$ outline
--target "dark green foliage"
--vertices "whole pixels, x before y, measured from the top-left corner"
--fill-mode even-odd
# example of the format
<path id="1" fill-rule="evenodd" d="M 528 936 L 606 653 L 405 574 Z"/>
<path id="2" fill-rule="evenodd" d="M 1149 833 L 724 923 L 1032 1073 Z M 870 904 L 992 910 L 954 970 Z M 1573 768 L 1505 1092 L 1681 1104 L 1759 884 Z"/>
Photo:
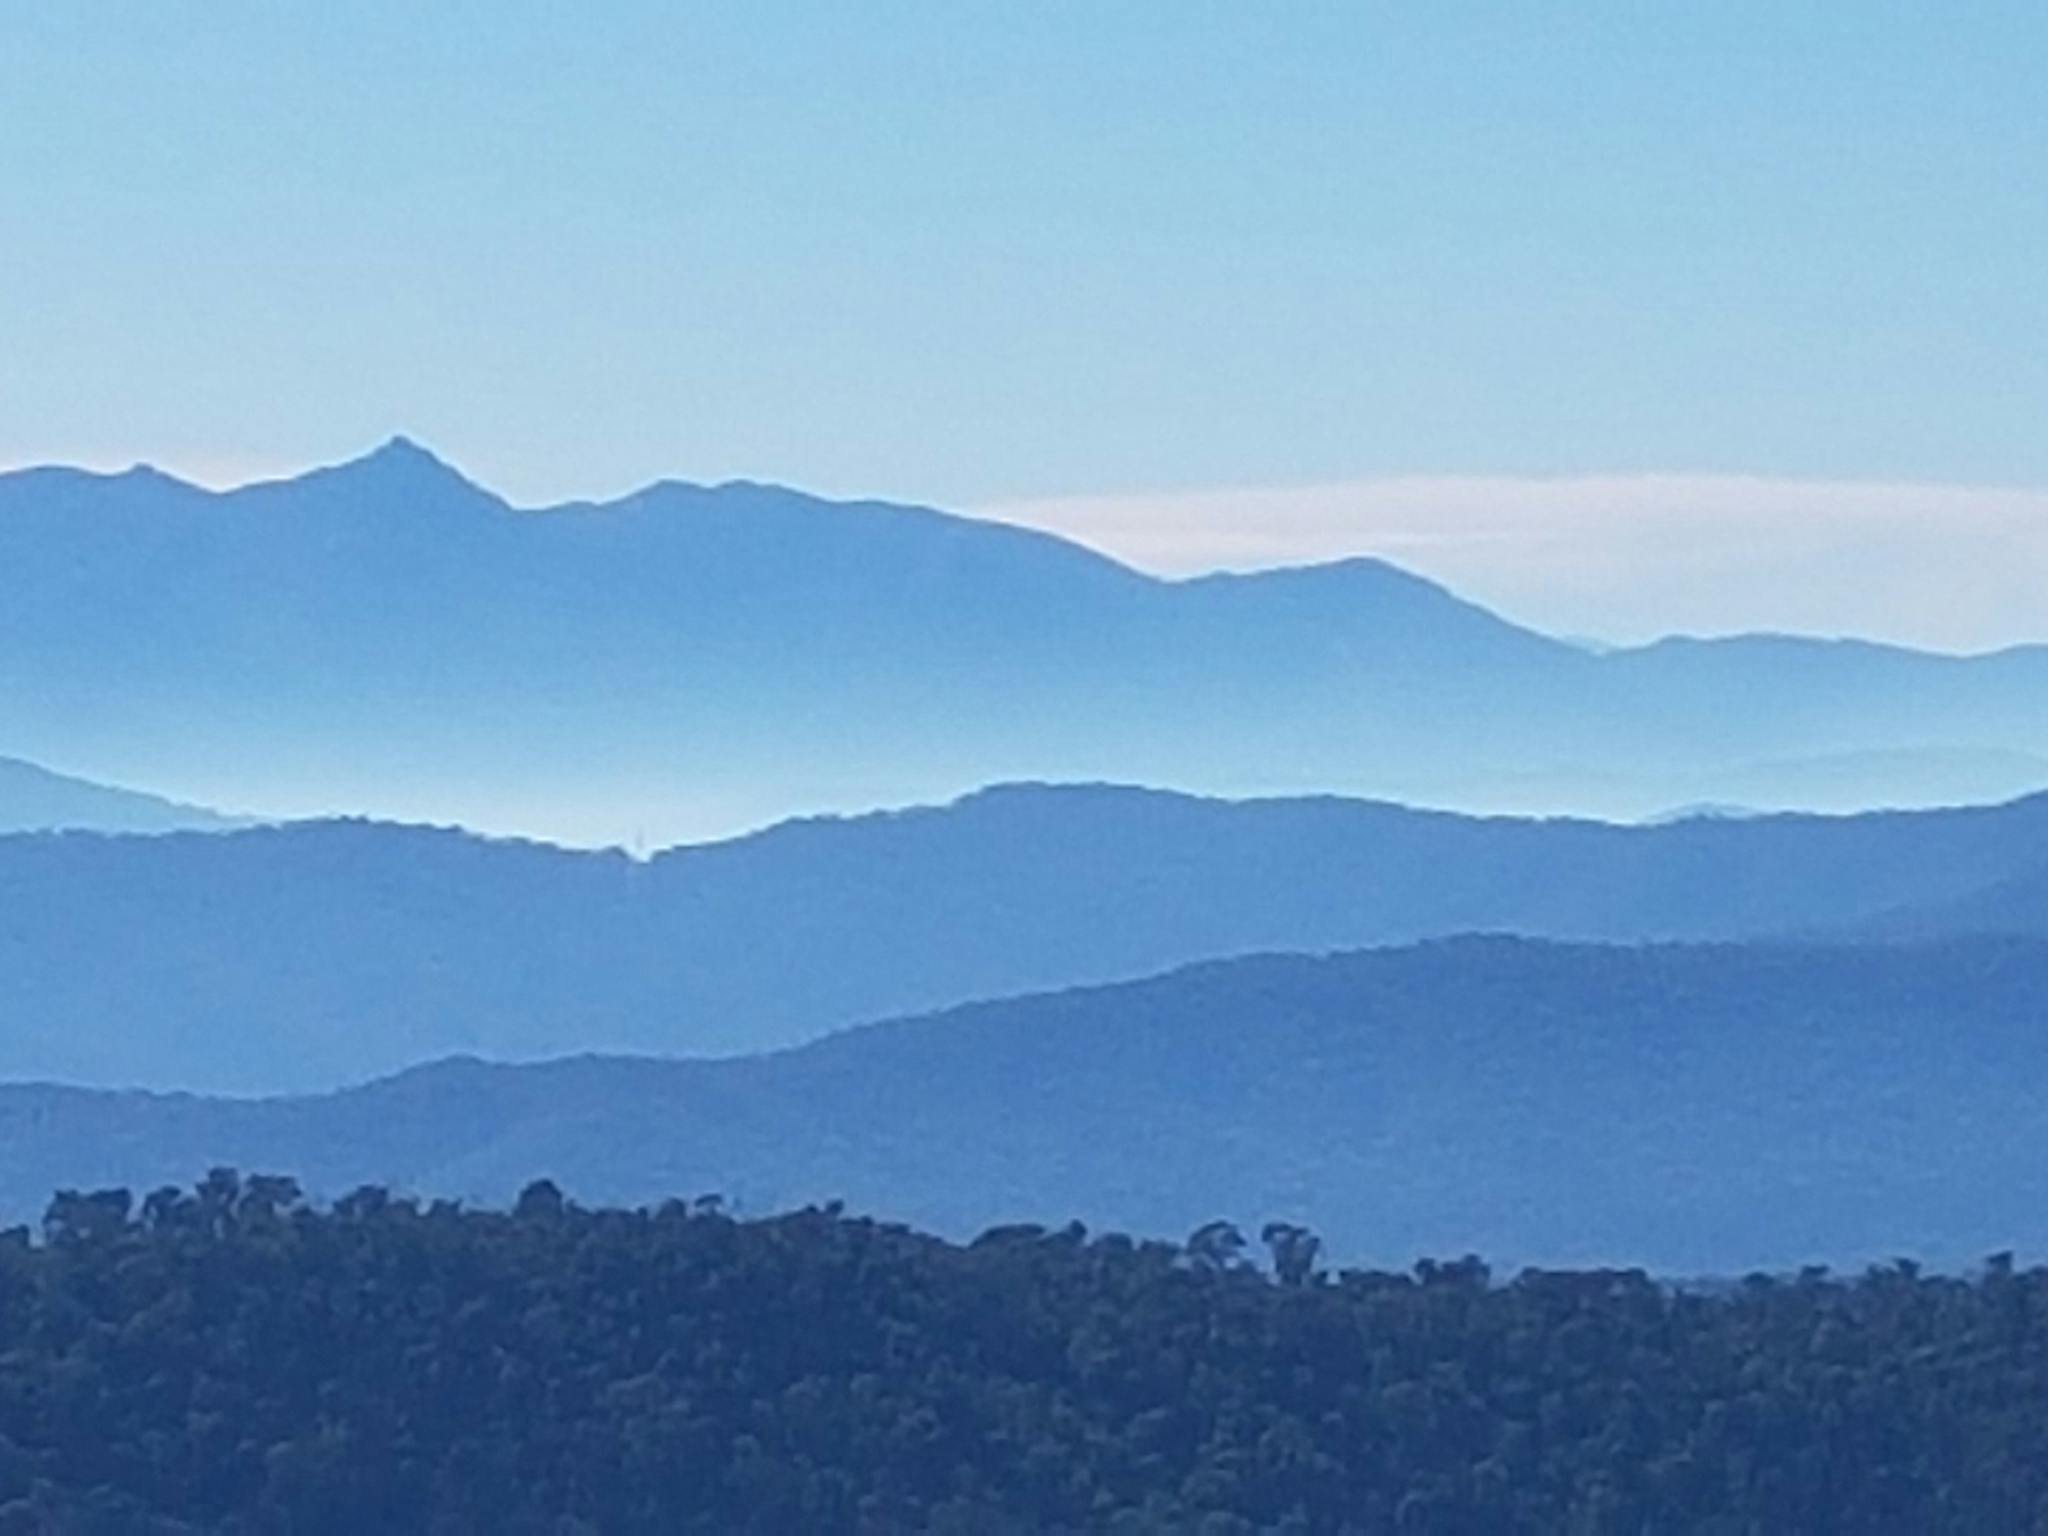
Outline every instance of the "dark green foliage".
<path id="1" fill-rule="evenodd" d="M 744 1224 L 705 1204 L 587 1211 L 538 1186 L 508 1215 L 361 1192 L 324 1213 L 303 1206 L 292 1181 L 213 1175 L 192 1192 L 58 1196 L 40 1246 L 19 1230 L 0 1246 L 0 1532 L 1204 1532 L 2002 1532 L 2041 1530 L 2048 1495 L 2048 1275 L 1995 1260 L 1973 1281 L 1926 1276 L 1903 1264 L 1845 1283 L 1817 1271 L 1705 1293 L 1660 1287 L 1638 1271 L 1530 1272 L 1498 1285 L 1477 1260 L 1420 1264 L 1411 1275 L 1319 1270 L 1311 1234 L 1278 1223 L 1265 1230 L 1287 1284 L 1246 1265 L 1241 1233 L 1216 1225 L 1188 1247 L 1028 1226 L 1001 1228 L 964 1247 L 824 1209 Z"/>

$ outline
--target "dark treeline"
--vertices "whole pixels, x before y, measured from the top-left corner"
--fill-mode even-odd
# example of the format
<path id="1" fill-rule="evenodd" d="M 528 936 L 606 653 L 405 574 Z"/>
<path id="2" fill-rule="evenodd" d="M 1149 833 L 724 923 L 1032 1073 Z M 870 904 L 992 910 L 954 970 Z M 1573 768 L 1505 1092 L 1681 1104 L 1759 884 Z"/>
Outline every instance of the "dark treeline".
<path id="1" fill-rule="evenodd" d="M 1219 1223 L 1176 1245 L 1021 1226 L 961 1246 L 827 1210 L 738 1222 L 707 1201 L 643 1210 L 582 1210 L 536 1184 L 510 1213 L 413 1204 L 370 1189 L 315 1211 L 288 1180 L 215 1173 L 191 1193 L 59 1195 L 38 1241 L 19 1228 L 0 1247 L 0 1532 L 1204 1532 L 2019 1532 L 2048 1530 L 2048 1273 L 1995 1260 L 1967 1281 L 1892 1266 L 1852 1280 L 1756 1277 L 1713 1292 L 1661 1286 L 1638 1271 L 1527 1272 L 1504 1282 L 1470 1259 L 1397 1273 L 1327 1272 L 1303 1229 L 1269 1226 L 1263 1250 Z"/>

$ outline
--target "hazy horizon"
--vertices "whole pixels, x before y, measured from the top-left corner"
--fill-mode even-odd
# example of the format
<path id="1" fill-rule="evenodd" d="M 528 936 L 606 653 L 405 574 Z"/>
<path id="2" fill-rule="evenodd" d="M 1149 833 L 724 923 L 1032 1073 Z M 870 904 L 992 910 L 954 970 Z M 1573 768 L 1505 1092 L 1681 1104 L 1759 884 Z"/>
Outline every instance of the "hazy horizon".
<path id="1" fill-rule="evenodd" d="M 665 475 L 764 481 L 998 515 L 1057 530 L 1164 573 L 1370 552 L 1394 559 L 1541 629 L 1614 641 L 1767 627 L 1971 650 L 2048 637 L 2030 590 L 2048 586 L 2048 289 L 2032 256 L 2048 239 L 2034 61 L 2048 41 L 2039 7 L 1895 8 L 1884 20 L 1751 1 L 1677 13 L 1600 3 L 1548 15 L 1503 8 L 1036 8 L 992 26 L 930 4 L 740 10 L 625 4 L 588 16 L 512 4 L 476 28 L 461 7 L 352 6 L 346 19 L 180 4 L 28 9 L 13 17 L 0 85 L 33 131 L 1 141 L 0 462 L 154 463 L 203 483 L 232 483 L 340 458 L 396 430 L 416 435 L 519 504 L 619 495 Z"/>

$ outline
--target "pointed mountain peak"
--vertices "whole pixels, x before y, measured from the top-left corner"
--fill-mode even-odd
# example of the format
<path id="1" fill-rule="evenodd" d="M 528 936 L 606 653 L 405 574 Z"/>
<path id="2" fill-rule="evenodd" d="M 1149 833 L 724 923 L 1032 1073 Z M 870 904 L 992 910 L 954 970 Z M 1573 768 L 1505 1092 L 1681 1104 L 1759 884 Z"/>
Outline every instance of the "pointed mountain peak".
<path id="1" fill-rule="evenodd" d="M 408 436 L 397 434 L 343 468 L 374 469 L 382 473 L 454 478 L 469 483 L 461 474 L 430 450 Z"/>
<path id="2" fill-rule="evenodd" d="M 429 449 L 410 437 L 395 434 L 373 450 L 354 458 L 310 473 L 301 480 L 325 479 L 350 488 L 410 499 L 434 496 L 500 503 L 498 496 L 475 483 Z"/>

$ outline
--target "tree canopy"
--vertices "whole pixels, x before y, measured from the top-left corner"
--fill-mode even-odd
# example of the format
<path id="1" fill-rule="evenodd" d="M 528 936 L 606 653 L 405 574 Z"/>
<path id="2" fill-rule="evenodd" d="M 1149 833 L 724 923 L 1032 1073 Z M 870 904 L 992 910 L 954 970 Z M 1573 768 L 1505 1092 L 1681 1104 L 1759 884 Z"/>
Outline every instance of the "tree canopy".
<path id="1" fill-rule="evenodd" d="M 2048 1273 L 1995 1259 L 1969 1278 L 1927 1274 L 1904 1262 L 1844 1280 L 1818 1270 L 1704 1288 L 1663 1285 L 1640 1271 L 1490 1273 L 1478 1259 L 1421 1262 L 1409 1273 L 1328 1270 L 1304 1228 L 1268 1223 L 1263 1248 L 1220 1222 L 1177 1244 L 1035 1226 L 1000 1227 L 963 1246 L 826 1208 L 742 1222 L 708 1199 L 643 1209 L 584 1209 L 544 1182 L 504 1212 L 419 1203 L 372 1187 L 316 1210 L 290 1179 L 218 1171 L 190 1190 L 59 1194 L 39 1235 L 17 1228 L 0 1247 L 0 1532 L 1206 1532 L 2004 1532 L 2048 1529 Z"/>

